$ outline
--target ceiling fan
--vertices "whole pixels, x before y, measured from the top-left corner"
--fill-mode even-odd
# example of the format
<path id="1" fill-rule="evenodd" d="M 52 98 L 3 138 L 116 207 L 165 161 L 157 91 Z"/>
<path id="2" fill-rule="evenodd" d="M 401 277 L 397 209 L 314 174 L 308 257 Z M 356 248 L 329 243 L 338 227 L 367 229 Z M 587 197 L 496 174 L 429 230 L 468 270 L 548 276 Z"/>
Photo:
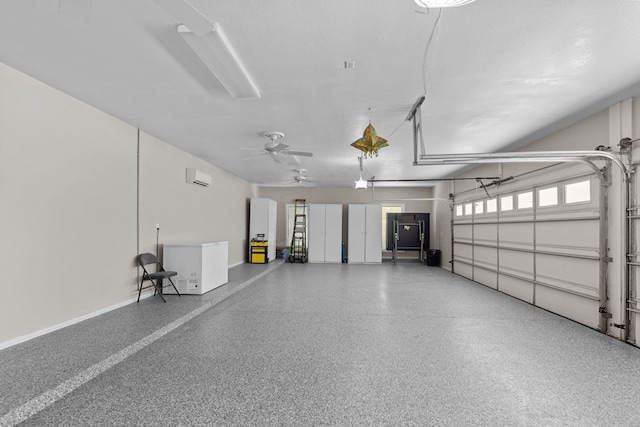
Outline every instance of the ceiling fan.
<path id="1" fill-rule="evenodd" d="M 299 184 L 303 184 L 308 183 L 312 181 L 311 177 L 307 174 L 307 170 L 305 169 L 295 169 L 296 174 L 293 178 L 293 182 Z"/>
<path id="2" fill-rule="evenodd" d="M 292 179 L 277 181 L 283 185 L 290 186 L 311 185 L 313 179 L 307 174 L 307 170 L 301 168 L 291 170 L 296 173 Z"/>
<path id="3" fill-rule="evenodd" d="M 293 156 L 312 157 L 314 153 L 308 152 L 290 150 L 288 145 L 279 142 L 280 139 L 284 137 L 284 133 L 274 131 L 264 132 L 263 136 L 270 140 L 265 144 L 263 149 L 241 148 L 245 150 L 252 150 L 262 152 L 258 155 L 270 155 L 276 162 L 280 162 L 279 157 L 284 156 Z"/>

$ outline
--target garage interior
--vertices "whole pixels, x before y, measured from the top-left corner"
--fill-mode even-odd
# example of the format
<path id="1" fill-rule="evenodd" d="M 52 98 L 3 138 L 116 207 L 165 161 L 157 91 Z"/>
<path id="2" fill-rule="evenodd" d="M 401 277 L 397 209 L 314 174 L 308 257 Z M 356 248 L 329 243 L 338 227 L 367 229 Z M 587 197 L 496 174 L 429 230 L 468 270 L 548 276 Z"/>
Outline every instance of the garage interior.
<path id="1" fill-rule="evenodd" d="M 218 425 L 550 425 L 634 425 L 638 372 L 639 185 L 637 180 L 640 79 L 638 57 L 640 2 L 628 0 L 565 0 L 554 2 L 478 0 L 456 7 L 374 1 L 316 3 L 186 0 L 106 1 L 102 0 L 6 1 L 0 5 L 0 259 L 4 259 L 0 323 L 0 380 L 3 391 L 0 425 L 173 424 Z M 166 304 L 150 289 L 139 292 L 141 270 L 136 260 L 140 253 L 155 253 L 168 267 L 165 249 L 193 243 L 225 245 L 224 283 L 201 294 L 165 295 Z M 210 46 L 222 40 L 235 64 L 233 87 L 200 56 L 198 41 Z M 252 199 L 272 201 L 274 230 L 252 247 Z M 287 262 L 274 254 L 292 252 L 296 199 L 305 203 L 305 262 Z M 370 249 L 355 255 L 369 222 Z"/>

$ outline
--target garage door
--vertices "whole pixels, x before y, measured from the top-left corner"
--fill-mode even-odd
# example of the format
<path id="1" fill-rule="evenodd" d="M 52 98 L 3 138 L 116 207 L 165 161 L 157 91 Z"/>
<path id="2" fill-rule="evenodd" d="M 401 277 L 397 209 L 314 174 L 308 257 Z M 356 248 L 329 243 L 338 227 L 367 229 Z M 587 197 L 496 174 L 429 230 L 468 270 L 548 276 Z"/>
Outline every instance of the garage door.
<path id="1" fill-rule="evenodd" d="M 599 326 L 599 309 L 601 266 L 600 257 L 600 220 L 602 216 L 600 201 L 600 182 L 595 173 L 572 167 L 559 173 L 556 167 L 556 172 L 542 173 L 488 188 L 488 194 L 482 189 L 455 195 L 453 226 L 453 271 L 458 274 L 527 302 L 595 328 Z"/>

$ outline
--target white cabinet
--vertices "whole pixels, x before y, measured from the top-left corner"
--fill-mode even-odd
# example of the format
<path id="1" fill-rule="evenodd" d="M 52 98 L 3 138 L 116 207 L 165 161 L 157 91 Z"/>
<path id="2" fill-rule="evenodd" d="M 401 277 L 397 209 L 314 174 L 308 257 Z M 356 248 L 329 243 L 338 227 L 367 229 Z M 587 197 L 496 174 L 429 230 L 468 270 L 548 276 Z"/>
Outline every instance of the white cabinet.
<path id="1" fill-rule="evenodd" d="M 342 259 L 342 204 L 310 204 L 308 215 L 308 261 L 311 263 L 341 263 Z"/>
<path id="2" fill-rule="evenodd" d="M 382 212 L 381 205 L 377 204 L 350 204 L 348 215 L 348 263 L 381 263 L 382 259 Z"/>
<path id="3" fill-rule="evenodd" d="M 269 260 L 276 260 L 276 235 L 277 213 L 277 202 L 273 200 L 265 198 L 251 198 L 250 205 L 249 249 L 248 253 L 251 253 L 250 242 L 253 238 L 268 241 L 267 255 Z M 265 235 L 259 238 L 258 234 Z"/>
<path id="4" fill-rule="evenodd" d="M 195 242 L 166 244 L 163 248 L 163 267 L 169 271 L 175 271 L 179 274 L 172 279 L 178 290 L 182 294 L 203 294 L 228 282 L 228 242 L 209 242 L 205 243 Z M 163 288 L 163 292 L 169 294 L 176 294 L 172 286 Z"/>

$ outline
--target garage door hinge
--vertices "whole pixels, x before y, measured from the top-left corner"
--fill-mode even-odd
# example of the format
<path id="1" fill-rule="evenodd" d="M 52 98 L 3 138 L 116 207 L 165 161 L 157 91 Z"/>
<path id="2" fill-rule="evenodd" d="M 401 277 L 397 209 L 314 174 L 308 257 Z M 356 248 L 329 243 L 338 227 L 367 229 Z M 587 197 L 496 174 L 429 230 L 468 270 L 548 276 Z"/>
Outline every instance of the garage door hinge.
<path id="1" fill-rule="evenodd" d="M 599 310 L 600 315 L 601 313 L 601 317 L 607 318 L 611 318 L 612 316 L 612 314 L 607 312 L 606 309 L 607 308 L 600 307 Z"/>
<path id="2" fill-rule="evenodd" d="M 623 329 L 625 329 L 625 325 L 621 324 L 615 324 L 614 322 L 613 326 L 617 328 L 625 330 Z"/>

